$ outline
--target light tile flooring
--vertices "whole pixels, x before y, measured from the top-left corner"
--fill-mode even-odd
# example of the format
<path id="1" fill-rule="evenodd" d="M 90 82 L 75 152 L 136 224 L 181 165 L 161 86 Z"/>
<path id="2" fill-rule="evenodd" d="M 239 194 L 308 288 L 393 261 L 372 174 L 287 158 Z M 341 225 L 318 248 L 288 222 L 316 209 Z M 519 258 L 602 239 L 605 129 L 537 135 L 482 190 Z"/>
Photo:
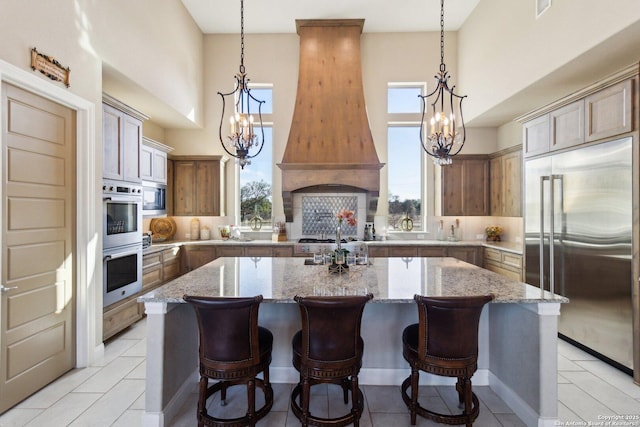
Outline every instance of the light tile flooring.
<path id="1" fill-rule="evenodd" d="M 139 426 L 144 407 L 144 383 L 145 373 L 146 325 L 144 319 L 106 344 L 104 357 L 91 367 L 73 370 L 0 416 L 0 427 L 19 426 Z M 618 415 L 640 415 L 640 387 L 633 384 L 631 378 L 565 342 L 559 341 L 559 425 L 603 425 L 603 417 Z M 398 387 L 364 385 L 365 409 L 360 425 L 366 427 L 409 426 L 409 416 L 400 396 Z M 489 388 L 476 386 L 474 390 L 481 401 L 480 415 L 475 425 L 479 427 L 503 427 L 524 425 Z M 258 426 L 295 426 L 300 424 L 289 409 L 288 400 L 292 384 L 274 384 L 275 403 L 269 415 L 259 422 Z M 311 410 L 323 416 L 341 414 L 345 407 L 341 399 L 341 391 L 336 386 L 314 386 Z M 457 397 L 453 387 L 421 387 L 421 402 L 444 412 L 457 409 Z M 196 393 L 169 425 L 173 426 L 195 426 Z M 230 390 L 224 411 L 233 411 L 242 406 L 242 389 L 235 387 Z M 418 426 L 434 426 L 438 424 L 418 418 Z M 222 406 L 212 401 L 212 411 L 220 411 Z M 638 421 L 622 425 L 640 425 Z"/>

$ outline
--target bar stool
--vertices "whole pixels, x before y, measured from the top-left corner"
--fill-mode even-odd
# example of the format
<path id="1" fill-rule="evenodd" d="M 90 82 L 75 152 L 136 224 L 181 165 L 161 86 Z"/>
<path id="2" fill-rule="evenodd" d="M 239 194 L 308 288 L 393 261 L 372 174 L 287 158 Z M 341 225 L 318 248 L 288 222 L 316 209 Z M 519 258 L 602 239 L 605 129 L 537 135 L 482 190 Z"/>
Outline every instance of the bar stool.
<path id="1" fill-rule="evenodd" d="M 200 374 L 198 406 L 197 411 L 198 426 L 253 426 L 270 411 L 273 403 L 273 392 L 269 379 L 269 370 L 273 341 L 273 335 L 268 329 L 258 326 L 258 311 L 262 295 L 246 298 L 201 297 L 185 295 L 183 299 L 193 307 L 197 315 L 199 330 L 199 370 Z M 206 406 L 208 398 L 217 392 L 221 392 L 221 403 L 225 406 L 227 387 L 246 383 L 248 406 L 245 416 L 227 419 L 214 417 L 208 414 Z M 255 389 L 256 385 L 264 391 L 265 405 L 256 410 L 255 405 Z M 209 387 L 209 379 L 217 382 Z M 263 379 L 256 377 L 262 371 Z"/>
<path id="2" fill-rule="evenodd" d="M 344 426 L 351 423 L 357 427 L 363 410 L 364 397 L 358 385 L 358 374 L 361 368 L 364 343 L 360 335 L 361 320 L 366 303 L 373 298 L 372 293 L 364 296 L 294 297 L 300 308 L 302 323 L 302 330 L 297 332 L 292 339 L 293 355 L 293 364 L 300 374 L 300 381 L 294 388 L 291 395 L 291 407 L 294 414 L 301 422 L 303 427 L 310 425 L 319 426 Z M 351 391 L 352 407 L 348 414 L 335 418 L 322 418 L 311 414 L 309 409 L 310 387 L 320 383 L 330 383 L 342 385 L 344 402 L 348 404 L 348 392 Z M 300 403 L 296 402 L 299 396 Z"/>
<path id="3" fill-rule="evenodd" d="M 402 384 L 401 391 L 403 399 L 411 414 L 411 425 L 416 425 L 416 414 L 439 423 L 472 426 L 479 413 L 479 402 L 477 396 L 472 391 L 471 378 L 477 369 L 479 320 L 483 306 L 495 297 L 491 295 L 463 297 L 430 297 L 415 295 L 414 299 L 418 305 L 419 323 L 407 326 L 403 332 L 403 355 L 411 367 L 411 374 Z M 458 377 L 456 387 L 460 404 L 464 408 L 462 414 L 452 415 L 441 414 L 422 407 L 418 401 L 419 370 L 439 376 Z M 411 398 L 406 392 L 411 386 Z"/>

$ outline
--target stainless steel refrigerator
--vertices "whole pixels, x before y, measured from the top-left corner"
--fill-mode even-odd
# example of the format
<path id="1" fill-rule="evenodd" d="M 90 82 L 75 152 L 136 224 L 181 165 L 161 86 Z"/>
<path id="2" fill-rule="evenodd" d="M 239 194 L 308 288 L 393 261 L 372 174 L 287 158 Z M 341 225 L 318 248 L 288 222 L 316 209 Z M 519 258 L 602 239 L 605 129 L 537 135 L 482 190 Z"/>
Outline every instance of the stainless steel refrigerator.
<path id="1" fill-rule="evenodd" d="M 558 327 L 561 336 L 585 347 L 616 366 L 630 373 L 633 365 L 632 300 L 632 158 L 632 137 L 580 148 L 570 151 L 525 161 L 525 237 L 526 283 L 542 287 L 569 298 L 571 303 L 562 304 Z"/>

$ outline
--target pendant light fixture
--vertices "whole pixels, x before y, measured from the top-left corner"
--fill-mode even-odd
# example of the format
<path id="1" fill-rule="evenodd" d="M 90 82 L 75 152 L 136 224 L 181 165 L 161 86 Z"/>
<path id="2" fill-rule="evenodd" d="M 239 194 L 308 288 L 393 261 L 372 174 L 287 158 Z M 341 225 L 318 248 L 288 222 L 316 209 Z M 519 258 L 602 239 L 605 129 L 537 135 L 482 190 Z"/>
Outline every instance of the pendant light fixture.
<path id="1" fill-rule="evenodd" d="M 232 92 L 226 93 L 218 92 L 222 99 L 222 112 L 219 130 L 219 139 L 225 151 L 230 155 L 236 158 L 242 169 L 250 163 L 250 159 L 256 157 L 262 150 L 264 143 L 264 132 L 261 113 L 261 108 L 264 101 L 259 100 L 251 94 L 251 90 L 248 86 L 249 80 L 246 74 L 244 64 L 244 0 L 241 0 L 241 31 L 240 35 L 241 41 L 241 50 L 239 72 L 235 77 L 236 83 L 235 88 Z M 226 111 L 226 97 L 232 97 L 230 100 L 234 107 L 229 118 L 225 120 Z M 229 124 L 229 133 L 227 137 L 223 137 L 223 131 L 225 121 Z M 257 108 L 257 122 L 255 115 Z"/>
<path id="2" fill-rule="evenodd" d="M 422 115 L 420 131 L 420 138 L 423 148 L 428 155 L 432 156 L 435 164 L 440 165 L 448 165 L 452 163 L 452 157 L 459 153 L 463 146 L 466 138 L 466 133 L 462 110 L 462 101 L 467 96 L 460 96 L 454 93 L 455 85 L 450 88 L 448 84 L 449 76 L 444 63 L 444 0 L 441 1 L 440 27 L 441 25 L 440 44 L 441 61 L 439 71 L 435 77 L 437 81 L 436 88 L 426 96 L 418 95 L 422 100 Z"/>

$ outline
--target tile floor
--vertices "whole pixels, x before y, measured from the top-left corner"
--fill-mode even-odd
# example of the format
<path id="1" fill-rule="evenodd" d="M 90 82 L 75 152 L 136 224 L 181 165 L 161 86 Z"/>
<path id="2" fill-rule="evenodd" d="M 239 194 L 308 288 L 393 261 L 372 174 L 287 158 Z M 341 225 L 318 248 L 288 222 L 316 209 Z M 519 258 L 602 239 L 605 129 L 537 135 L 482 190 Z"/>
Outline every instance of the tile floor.
<path id="1" fill-rule="evenodd" d="M 43 426 L 52 427 L 75 426 L 139 426 L 144 407 L 145 352 L 146 344 L 145 336 L 146 328 L 144 319 L 105 344 L 105 356 L 91 367 L 73 370 L 0 416 L 0 426 Z M 640 387 L 633 384 L 631 378 L 565 342 L 559 341 L 559 425 L 605 425 L 602 417 L 620 415 L 640 415 Z M 398 386 L 362 386 L 365 397 L 365 411 L 360 424 L 365 427 L 409 426 L 409 416 L 400 396 Z M 524 425 L 488 387 L 473 387 L 481 402 L 480 416 L 474 425 L 480 427 L 503 427 Z M 257 425 L 283 427 L 300 425 L 289 409 L 288 400 L 292 384 L 274 384 L 275 401 L 271 412 Z M 344 409 L 339 388 L 332 386 L 317 386 L 313 388 L 312 408 L 325 416 Z M 422 401 L 443 411 L 456 410 L 457 398 L 453 387 L 421 387 Z M 196 426 L 195 415 L 196 393 L 169 425 L 174 426 Z M 241 405 L 242 390 L 230 390 L 224 411 L 232 411 Z M 434 426 L 437 424 L 418 418 L 418 426 Z M 220 411 L 220 405 L 212 401 L 212 411 Z M 632 423 L 619 425 L 640 426 L 639 420 Z"/>

